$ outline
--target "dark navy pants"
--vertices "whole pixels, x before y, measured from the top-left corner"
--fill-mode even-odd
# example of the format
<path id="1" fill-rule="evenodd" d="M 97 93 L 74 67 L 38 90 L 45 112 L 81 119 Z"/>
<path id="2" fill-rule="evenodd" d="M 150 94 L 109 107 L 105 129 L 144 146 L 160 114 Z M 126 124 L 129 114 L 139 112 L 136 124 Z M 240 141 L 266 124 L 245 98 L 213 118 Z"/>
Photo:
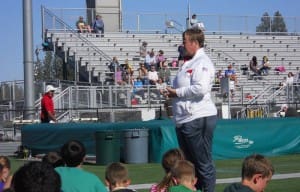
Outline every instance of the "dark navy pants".
<path id="1" fill-rule="evenodd" d="M 198 179 L 196 186 L 196 188 L 204 192 L 214 192 L 215 185 L 216 181 L 216 173 L 214 164 L 212 158 L 212 143 L 214 130 L 216 126 L 217 116 L 210 116 L 208 117 L 204 117 L 196 119 L 190 122 L 185 123 L 179 126 L 177 126 L 176 131 L 179 144 L 180 147 L 183 151 L 187 160 L 191 161 L 195 167 L 196 175 Z"/>

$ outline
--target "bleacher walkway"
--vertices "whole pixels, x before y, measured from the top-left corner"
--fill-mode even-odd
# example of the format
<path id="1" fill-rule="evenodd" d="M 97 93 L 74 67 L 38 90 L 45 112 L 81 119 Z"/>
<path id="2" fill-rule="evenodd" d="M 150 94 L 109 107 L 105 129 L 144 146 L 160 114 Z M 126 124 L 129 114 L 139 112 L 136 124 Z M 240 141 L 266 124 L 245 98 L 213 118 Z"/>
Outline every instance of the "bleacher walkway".
<path id="1" fill-rule="evenodd" d="M 272 178 L 272 180 L 291 179 L 289 178 L 300 178 L 300 173 L 291 173 L 287 174 L 275 174 Z M 240 182 L 241 180 L 241 178 L 239 177 L 235 177 L 235 178 L 217 179 L 216 183 L 218 184 L 222 184 Z M 150 184 L 144 184 L 130 185 L 129 188 L 132 189 L 138 190 L 141 189 L 150 189 L 150 188 L 154 183 Z"/>

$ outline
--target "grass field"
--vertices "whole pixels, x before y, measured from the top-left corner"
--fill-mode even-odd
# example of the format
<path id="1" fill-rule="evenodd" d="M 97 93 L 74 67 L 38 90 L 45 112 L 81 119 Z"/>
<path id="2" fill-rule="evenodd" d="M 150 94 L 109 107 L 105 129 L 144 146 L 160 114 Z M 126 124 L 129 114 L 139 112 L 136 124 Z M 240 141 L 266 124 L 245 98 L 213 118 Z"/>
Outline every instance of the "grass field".
<path id="1" fill-rule="evenodd" d="M 148 163 L 150 164 L 128 164 L 127 166 L 129 170 L 131 179 L 133 184 L 141 184 L 154 183 L 158 181 L 163 177 L 164 173 L 162 168 L 160 164 Z M 300 154 L 296 154 L 292 155 L 288 155 L 273 157 L 269 157 L 273 164 L 275 168 L 275 174 L 296 173 L 300 173 Z M 233 159 L 231 160 L 219 160 L 215 161 L 217 172 L 217 179 L 226 178 L 239 177 L 241 168 L 242 159 Z M 300 191 L 300 178 L 291 178 L 293 179 L 271 180 L 265 192 L 280 192 L 284 191 L 289 192 L 296 192 Z M 97 175 L 103 182 L 105 166 L 100 166 L 92 164 L 84 164 L 83 168 Z M 12 167 L 13 172 L 14 171 L 25 162 L 23 161 L 12 158 L 11 157 Z M 224 188 L 227 184 L 218 184 L 216 187 L 216 192 L 222 192 Z M 145 189 L 137 191 L 141 192 L 145 192 L 149 190 Z"/>

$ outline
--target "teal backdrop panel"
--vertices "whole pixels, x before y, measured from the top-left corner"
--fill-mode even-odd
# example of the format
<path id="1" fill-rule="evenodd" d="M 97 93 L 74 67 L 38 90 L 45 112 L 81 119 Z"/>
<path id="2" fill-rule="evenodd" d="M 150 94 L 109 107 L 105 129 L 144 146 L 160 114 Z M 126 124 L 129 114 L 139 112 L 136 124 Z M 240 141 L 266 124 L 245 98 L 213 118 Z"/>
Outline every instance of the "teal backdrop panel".
<path id="1" fill-rule="evenodd" d="M 213 159 L 220 159 L 242 158 L 251 153 L 260 153 L 269 156 L 296 153 L 300 153 L 300 118 L 272 118 L 270 119 L 227 120 L 218 120 L 213 142 Z M 35 153 L 46 153 L 50 151 L 59 150 L 62 145 L 69 140 L 74 139 L 80 140 L 86 146 L 88 154 L 95 155 L 95 132 L 103 130 L 123 131 L 129 129 L 149 129 L 149 162 L 160 162 L 163 154 L 169 149 L 178 147 L 174 123 L 168 118 L 163 120 L 157 120 L 133 122 L 113 123 L 77 123 L 55 124 L 33 124 L 22 127 L 22 144 L 30 149 Z"/>
<path id="2" fill-rule="evenodd" d="M 269 119 L 262 119 L 240 120 L 220 120 L 218 121 L 214 137 L 213 146 L 213 153 L 214 159 L 219 159 L 242 158 L 252 153 L 260 153 L 267 156 L 271 156 L 295 153 L 300 153 L 300 118 L 271 118 Z"/>

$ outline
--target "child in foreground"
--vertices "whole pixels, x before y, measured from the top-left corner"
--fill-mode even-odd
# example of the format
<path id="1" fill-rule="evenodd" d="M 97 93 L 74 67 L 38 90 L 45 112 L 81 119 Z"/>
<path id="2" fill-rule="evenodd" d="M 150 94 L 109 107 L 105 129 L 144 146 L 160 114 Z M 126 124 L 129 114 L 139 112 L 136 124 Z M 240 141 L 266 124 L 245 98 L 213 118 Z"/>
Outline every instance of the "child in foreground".
<path id="1" fill-rule="evenodd" d="M 172 179 L 171 170 L 178 160 L 184 160 L 185 158 L 183 152 L 178 148 L 173 148 L 175 149 L 171 149 L 164 153 L 162 160 L 162 167 L 164 168 L 165 174 L 165 175 L 162 180 L 158 183 L 151 186 L 150 191 L 151 192 L 167 192 L 169 187 L 170 187 L 176 184 L 174 182 Z"/>
<path id="2" fill-rule="evenodd" d="M 231 184 L 224 189 L 224 192 L 263 192 L 271 178 L 274 173 L 274 169 L 270 161 L 263 156 L 263 155 L 258 154 L 254 154 L 245 158 L 243 162 L 242 169 L 242 179 L 241 183 L 235 183 Z"/>
<path id="3" fill-rule="evenodd" d="M 105 182 L 108 187 L 110 192 L 135 192 L 135 190 L 126 188 L 130 185 L 131 181 L 128 176 L 128 171 L 126 167 L 122 164 L 117 162 L 113 163 L 112 163 L 106 168 L 105 177 Z"/>
<path id="4" fill-rule="evenodd" d="M 176 184 L 175 186 L 170 187 L 169 192 L 190 192 L 201 191 L 196 189 L 195 185 L 197 181 L 197 179 L 195 175 L 195 169 L 194 165 L 190 162 L 186 160 L 179 160 L 171 170 L 172 175 L 173 179 Z"/>

